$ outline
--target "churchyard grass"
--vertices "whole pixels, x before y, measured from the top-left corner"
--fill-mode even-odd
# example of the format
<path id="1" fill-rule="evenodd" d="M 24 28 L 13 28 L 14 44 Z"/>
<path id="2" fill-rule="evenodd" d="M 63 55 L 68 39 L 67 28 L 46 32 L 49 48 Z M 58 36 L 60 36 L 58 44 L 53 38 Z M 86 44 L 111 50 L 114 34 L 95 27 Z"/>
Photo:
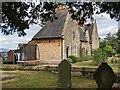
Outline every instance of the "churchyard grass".
<path id="1" fill-rule="evenodd" d="M 8 72 L 3 72 L 3 74 L 11 74 L 16 76 L 16 78 L 15 79 L 7 80 L 2 82 L 2 88 L 56 88 L 57 86 L 58 75 L 56 74 L 54 74 L 49 72 L 33 71 L 10 71 Z M 97 86 L 94 80 L 89 78 L 76 77 L 72 77 L 72 87 L 75 88 L 93 88 L 97 87 Z"/>
<path id="2" fill-rule="evenodd" d="M 93 63 L 92 60 L 88 60 L 90 61 L 86 61 L 78 62 L 71 65 L 74 67 L 80 67 L 93 68 L 97 68 L 99 65 Z M 118 66 L 120 65 L 120 58 L 119 58 L 117 63 L 111 63 L 111 60 L 108 60 L 107 62 L 110 67 L 115 71 L 113 72 L 118 72 L 118 68 L 119 70 Z"/>

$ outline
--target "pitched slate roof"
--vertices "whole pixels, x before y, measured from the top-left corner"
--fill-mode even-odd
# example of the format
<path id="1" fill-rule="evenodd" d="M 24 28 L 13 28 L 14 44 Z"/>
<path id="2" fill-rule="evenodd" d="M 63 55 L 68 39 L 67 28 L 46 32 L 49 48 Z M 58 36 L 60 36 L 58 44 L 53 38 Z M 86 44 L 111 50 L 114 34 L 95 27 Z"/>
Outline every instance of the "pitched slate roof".
<path id="1" fill-rule="evenodd" d="M 85 37 L 85 31 L 84 33 L 83 29 L 80 28 L 79 33 L 80 31 L 80 41 L 87 41 Z"/>
<path id="2" fill-rule="evenodd" d="M 58 38 L 62 37 L 62 33 L 66 19 L 67 15 L 67 11 L 65 10 L 61 10 L 63 11 L 58 11 L 56 14 L 56 15 L 58 18 L 59 19 L 52 21 L 54 22 L 47 22 L 45 26 L 31 39 L 36 39 L 49 38 Z"/>
<path id="3" fill-rule="evenodd" d="M 85 26 L 85 30 L 88 30 L 89 34 L 90 42 L 92 42 L 92 36 L 93 28 L 93 24 L 86 24 Z"/>
<path id="4" fill-rule="evenodd" d="M 86 30 L 84 30 L 80 28 L 79 32 L 80 30 L 80 40 L 83 41 L 87 41 L 85 35 L 85 31 L 88 30 L 89 34 L 90 42 L 92 42 L 92 34 L 93 28 L 93 24 L 86 24 L 84 25 L 85 29 Z"/>

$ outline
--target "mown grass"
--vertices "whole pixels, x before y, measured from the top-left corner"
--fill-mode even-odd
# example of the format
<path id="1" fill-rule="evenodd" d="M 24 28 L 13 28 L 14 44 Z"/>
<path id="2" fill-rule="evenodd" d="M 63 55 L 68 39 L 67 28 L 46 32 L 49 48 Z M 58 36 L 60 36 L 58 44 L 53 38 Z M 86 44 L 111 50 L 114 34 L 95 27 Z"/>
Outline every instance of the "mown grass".
<path id="1" fill-rule="evenodd" d="M 5 72 L 2 74 L 12 74 L 16 75 L 16 78 L 12 80 L 3 81 L 2 84 L 2 88 L 56 88 L 57 86 L 58 75 L 56 74 L 54 74 L 49 72 L 33 71 L 19 71 L 17 72 L 10 72 L 12 73 Z M 97 86 L 94 80 L 89 78 L 76 77 L 72 77 L 72 87 L 75 88 L 96 88 Z"/>
<path id="2" fill-rule="evenodd" d="M 96 68 L 100 66 L 98 65 L 93 63 L 92 60 L 88 60 L 90 61 L 86 61 L 78 62 L 71 65 L 74 67 L 81 67 L 92 68 Z M 115 71 L 113 72 L 118 72 L 118 71 L 120 64 L 120 60 L 119 58 L 117 63 L 111 63 L 110 59 L 108 62 L 107 62 L 110 67 Z"/>

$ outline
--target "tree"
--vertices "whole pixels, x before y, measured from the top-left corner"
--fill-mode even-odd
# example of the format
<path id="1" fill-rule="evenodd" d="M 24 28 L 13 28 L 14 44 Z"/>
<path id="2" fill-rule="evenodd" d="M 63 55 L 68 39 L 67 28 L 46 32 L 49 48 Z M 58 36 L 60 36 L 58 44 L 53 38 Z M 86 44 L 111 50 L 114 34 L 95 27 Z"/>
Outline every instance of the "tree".
<path id="1" fill-rule="evenodd" d="M 93 63 L 98 64 L 100 64 L 102 62 L 106 62 L 108 57 L 108 53 L 107 55 L 106 51 L 102 50 L 104 49 L 99 48 L 95 50 L 92 52 L 92 57 Z"/>
<path id="2" fill-rule="evenodd" d="M 117 35 L 118 47 L 117 52 L 120 53 L 120 30 L 119 28 Z"/>
<path id="3" fill-rule="evenodd" d="M 119 32 L 116 33 L 112 35 L 109 33 L 105 36 L 107 37 L 103 39 L 105 40 L 100 41 L 100 48 L 104 49 L 109 53 L 109 57 L 110 56 L 115 53 L 116 52 L 120 51 L 119 50 L 119 43 L 118 42 L 119 38 L 118 40 L 119 36 Z M 108 49 L 109 49 L 109 50 L 108 51 Z M 110 50 L 111 49 L 113 50 Z M 110 54 L 111 52 L 111 55 Z"/>
<path id="4" fill-rule="evenodd" d="M 40 3 L 36 5 L 35 2 L 27 2 L 29 3 L 21 2 L 3 2 L 2 5 L 2 24 L 3 22 L 2 29 L 2 33 L 6 35 L 13 34 L 15 32 L 17 32 L 19 36 L 23 36 L 27 34 L 24 31 L 29 28 L 29 25 L 34 23 L 37 24 L 44 25 L 45 22 L 50 21 L 52 22 L 55 19 L 57 19 L 56 14 L 56 9 L 60 4 L 61 3 L 51 2 L 40 2 Z M 88 17 L 91 21 L 92 22 L 94 18 L 93 19 L 93 14 L 96 13 L 96 14 L 105 13 L 109 14 L 111 18 L 118 20 L 116 21 L 120 20 L 120 2 L 86 2 L 66 2 L 61 4 L 64 5 L 68 8 L 69 13 L 72 13 L 71 18 L 76 20 L 77 22 L 78 20 L 78 24 L 81 25 L 85 22 Z"/>
<path id="5" fill-rule="evenodd" d="M 105 51 L 106 51 L 107 55 L 110 56 L 110 57 L 115 55 L 116 54 L 112 47 L 113 46 L 107 45 L 102 49 Z"/>
<path id="6" fill-rule="evenodd" d="M 53 21 L 53 18 L 56 19 L 55 14 L 55 7 L 56 9 L 55 5 L 52 4 L 55 4 L 51 2 L 49 3 L 46 2 L 42 3 L 41 2 L 37 5 L 34 4 L 36 3 L 28 2 L 30 3 L 20 2 L 3 2 L 2 5 L 2 22 L 4 25 L 2 27 L 2 32 L 6 35 L 13 34 L 14 32 L 18 32 L 19 37 L 20 36 L 23 36 L 27 34 L 24 31 L 24 30 L 29 28 L 29 25 L 34 23 L 37 24 L 40 22 L 37 20 L 41 20 L 43 24 L 44 21 L 49 21 L 47 20 Z"/>

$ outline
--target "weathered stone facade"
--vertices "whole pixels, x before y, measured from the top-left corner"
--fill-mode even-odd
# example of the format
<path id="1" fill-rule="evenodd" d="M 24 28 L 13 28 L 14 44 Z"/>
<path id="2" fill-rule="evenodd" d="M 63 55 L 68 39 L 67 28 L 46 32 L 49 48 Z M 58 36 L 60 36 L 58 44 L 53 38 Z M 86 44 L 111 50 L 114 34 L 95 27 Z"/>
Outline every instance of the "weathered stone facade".
<path id="1" fill-rule="evenodd" d="M 99 39 L 97 27 L 96 20 L 94 23 L 92 35 L 92 49 L 100 48 L 99 47 Z"/>
<path id="2" fill-rule="evenodd" d="M 62 59 L 62 39 L 58 38 L 59 39 L 43 39 L 37 40 L 33 40 L 28 44 L 37 44 L 37 51 L 36 49 L 37 55 L 37 60 L 41 60 L 41 63 L 54 63 L 52 62 L 56 63 L 59 63 Z"/>
<path id="3" fill-rule="evenodd" d="M 66 12 L 68 11 L 64 10 L 61 10 L 63 11 L 58 12 L 58 20 L 52 22 L 48 22 L 43 29 L 38 32 L 28 44 L 33 44 L 37 45 L 37 51 L 36 49 L 37 55 L 37 60 L 40 60 L 41 64 L 42 62 L 47 63 L 58 63 L 64 59 L 68 58 L 68 56 L 72 55 L 79 56 L 81 52 L 79 51 L 82 49 L 84 50 L 86 55 L 91 55 L 91 53 L 93 49 L 97 49 L 99 46 L 99 38 L 97 30 L 96 22 L 92 24 L 89 26 L 83 25 L 83 27 L 78 26 L 77 22 L 75 20 L 71 19 L 71 15 Z"/>
<path id="4" fill-rule="evenodd" d="M 79 55 L 80 45 L 80 41 L 79 28 L 78 29 L 77 25 L 76 21 L 75 21 L 71 19 L 71 15 L 69 14 L 68 14 L 65 24 L 62 34 L 63 38 L 63 59 L 69 58 L 67 57 L 70 55 L 80 56 Z"/>

